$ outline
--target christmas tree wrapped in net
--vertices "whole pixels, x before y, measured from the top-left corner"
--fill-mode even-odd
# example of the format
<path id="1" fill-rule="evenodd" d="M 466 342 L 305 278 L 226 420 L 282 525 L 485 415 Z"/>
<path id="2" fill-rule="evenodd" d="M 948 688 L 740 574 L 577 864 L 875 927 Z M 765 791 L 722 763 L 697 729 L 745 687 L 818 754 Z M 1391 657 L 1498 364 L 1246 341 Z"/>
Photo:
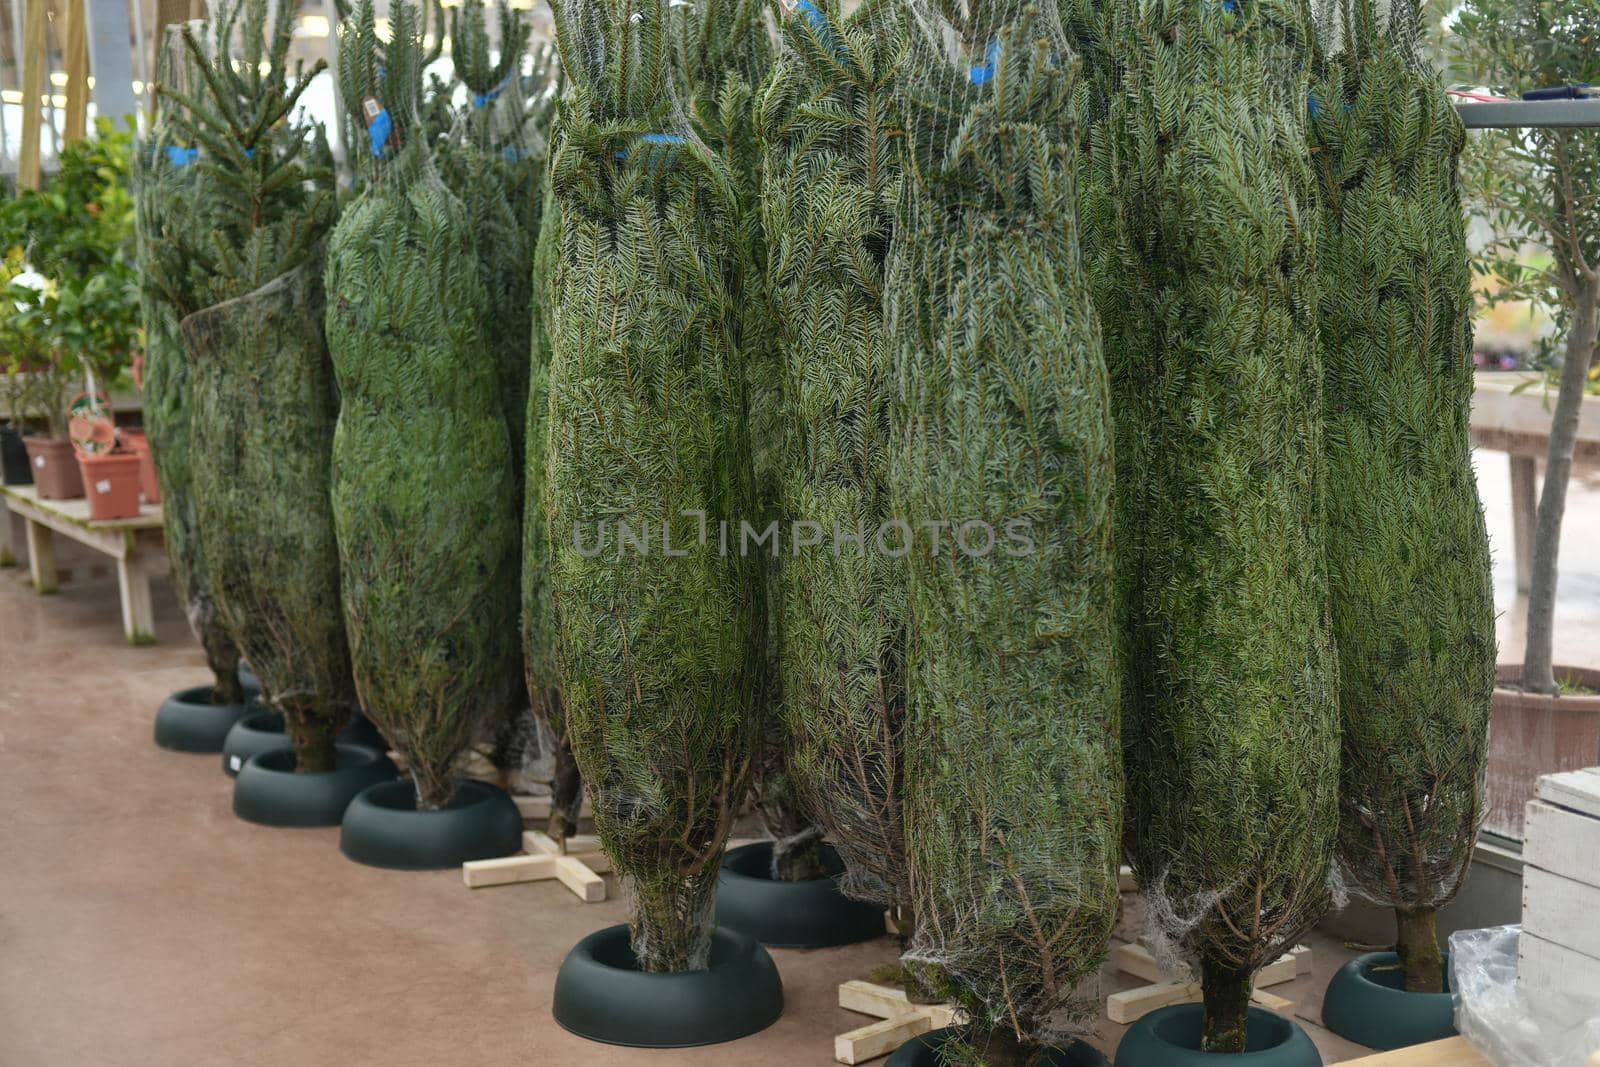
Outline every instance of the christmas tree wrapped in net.
<path id="1" fill-rule="evenodd" d="M 567 730 L 593 801 L 597 831 L 633 898 L 632 947 L 642 971 L 700 971 L 709 964 L 713 902 L 721 849 L 747 788 L 757 733 L 752 694 L 760 657 L 760 570 L 737 544 L 752 494 L 744 386 L 728 280 L 738 263 L 733 231 L 737 201 L 728 169 L 698 137 L 678 104 L 669 65 L 667 1 L 570 0 L 555 7 L 558 41 L 567 88 L 554 125 L 550 178 L 562 228 L 552 284 L 550 399 L 546 462 L 551 591 L 559 625 L 558 647 Z"/>
<path id="2" fill-rule="evenodd" d="M 894 75 L 905 48 L 894 6 L 870 3 L 845 19 L 834 4 L 805 0 L 781 20 L 780 59 L 756 101 L 755 118 L 764 155 L 760 205 L 766 276 L 783 389 L 777 470 L 781 516 L 813 524 L 819 543 L 783 558 L 780 596 L 783 734 L 788 739 L 787 768 L 846 865 L 841 888 L 853 897 L 897 908 L 910 904 L 901 803 L 902 774 L 904 597 L 902 564 L 874 550 L 870 540 L 888 516 L 889 354 L 882 313 L 883 281 L 899 178 L 900 129 Z M 834 551 L 840 533 L 860 540 Z"/>
<path id="3" fill-rule="evenodd" d="M 500 363 L 484 343 L 485 295 L 466 212 L 437 175 L 419 120 L 426 53 L 418 9 L 397 0 L 391 8 L 392 39 L 379 41 L 372 4 L 364 1 L 341 33 L 341 84 L 366 182 L 361 194 L 344 212 L 330 240 L 327 273 L 327 335 L 341 397 L 334 447 L 333 509 L 340 556 L 345 615 L 361 706 L 408 763 L 419 810 L 436 810 L 451 801 L 463 755 L 505 717 L 521 688 L 516 616 L 517 519 L 511 443 L 500 405 Z"/>
<path id="4" fill-rule="evenodd" d="M 1323 339 L 1329 512 L 1328 552 L 1343 734 L 1338 855 L 1350 891 L 1395 913 L 1407 990 L 1442 991 L 1443 965 L 1433 915 L 1453 898 L 1466 872 L 1480 820 L 1496 649 L 1488 543 L 1470 457 L 1472 290 L 1456 171 L 1466 134 L 1439 77 L 1420 53 L 1420 11 L 1408 0 L 1330 0 L 1318 19 L 1322 47 L 1309 124 L 1321 207 L 1321 335 Z"/>
<path id="5" fill-rule="evenodd" d="M 1077 988 L 1102 962 L 1116 916 L 1122 804 L 1111 554 L 1112 432 L 1106 372 L 1073 218 L 1078 161 L 1072 104 L 1075 65 L 1053 7 L 975 0 L 907 6 L 911 46 L 901 86 L 908 150 L 887 275 L 887 325 L 894 361 L 896 443 L 890 465 L 894 523 L 876 550 L 902 553 L 909 579 L 905 816 L 917 929 L 904 960 L 950 992 L 970 1015 L 964 1054 L 990 1064 L 1021 1064 L 1078 1031 L 1090 1005 Z"/>
<path id="6" fill-rule="evenodd" d="M 144 342 L 143 420 L 150 441 L 162 498 L 165 542 L 179 596 L 191 628 L 200 641 L 214 677 L 210 700 L 219 705 L 241 705 L 245 696 L 238 675 L 239 652 L 217 612 L 206 574 L 190 466 L 191 372 L 177 324 L 180 317 L 198 306 L 195 290 L 204 280 L 193 276 L 199 265 L 186 261 L 176 240 L 179 232 L 195 225 L 192 172 L 186 170 L 194 148 L 185 142 L 173 116 L 176 104 L 157 110 L 147 136 L 133 155 L 132 168 Z M 197 79 L 181 37 L 183 26 L 168 26 L 158 58 L 158 85 L 193 93 Z M 193 244 L 198 238 L 186 234 L 184 244 Z"/>
<path id="7" fill-rule="evenodd" d="M 307 70 L 288 59 L 293 21 L 272 18 L 266 0 L 241 0 L 221 6 L 210 26 L 184 28 L 180 39 L 195 73 L 188 88 L 161 87 L 186 164 L 191 214 L 180 235 L 151 264 L 157 277 L 188 277 L 191 304 L 180 324 L 192 374 L 190 462 L 196 514 L 204 534 L 204 567 L 220 618 L 261 679 L 268 702 L 283 714 L 299 772 L 332 770 L 334 737 L 352 714 L 353 694 L 337 590 L 338 566 L 326 493 L 335 401 L 321 329 L 321 243 L 337 214 L 330 155 L 320 127 L 294 115 L 299 98 L 321 66 Z"/>
<path id="8" fill-rule="evenodd" d="M 1120 0 L 1079 6 L 1075 23 L 1088 31 L 1098 119 L 1082 214 L 1117 409 L 1117 532 L 1129 855 L 1151 903 L 1155 942 L 1197 968 L 1204 992 L 1204 1049 L 1242 1053 L 1253 974 L 1290 947 L 1326 909 L 1336 810 L 1338 719 L 1323 532 L 1325 490 L 1315 248 L 1318 216 L 1305 135 L 1309 20 L 1295 0 Z"/>

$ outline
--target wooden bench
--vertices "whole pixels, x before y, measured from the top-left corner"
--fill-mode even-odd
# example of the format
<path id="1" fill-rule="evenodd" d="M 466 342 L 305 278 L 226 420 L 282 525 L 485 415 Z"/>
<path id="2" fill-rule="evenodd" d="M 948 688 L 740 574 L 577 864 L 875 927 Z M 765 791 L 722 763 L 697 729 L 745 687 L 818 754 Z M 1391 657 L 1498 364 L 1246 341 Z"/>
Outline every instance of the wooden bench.
<path id="1" fill-rule="evenodd" d="M 162 508 L 158 505 L 143 504 L 139 516 L 125 519 L 94 521 L 89 518 L 87 500 L 40 500 L 33 486 L 0 486 L 0 494 L 10 512 L 24 519 L 31 575 L 35 591 L 42 595 L 54 593 L 59 589 L 53 536 L 58 533 L 116 560 L 124 631 L 129 644 L 147 644 L 155 642 L 150 583 L 154 568 L 165 561 Z M 6 538 L 9 542 L 10 518 L 6 518 Z"/>

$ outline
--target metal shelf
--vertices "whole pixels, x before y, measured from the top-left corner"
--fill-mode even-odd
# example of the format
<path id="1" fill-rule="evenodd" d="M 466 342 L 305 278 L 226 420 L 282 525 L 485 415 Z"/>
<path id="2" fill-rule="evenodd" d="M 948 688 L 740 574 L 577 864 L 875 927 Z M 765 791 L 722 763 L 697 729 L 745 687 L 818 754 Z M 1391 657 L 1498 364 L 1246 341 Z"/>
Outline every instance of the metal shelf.
<path id="1" fill-rule="evenodd" d="M 1600 98 L 1573 100 L 1478 102 L 1462 102 L 1455 105 L 1467 128 L 1516 128 L 1543 127 L 1547 128 L 1600 127 Z"/>

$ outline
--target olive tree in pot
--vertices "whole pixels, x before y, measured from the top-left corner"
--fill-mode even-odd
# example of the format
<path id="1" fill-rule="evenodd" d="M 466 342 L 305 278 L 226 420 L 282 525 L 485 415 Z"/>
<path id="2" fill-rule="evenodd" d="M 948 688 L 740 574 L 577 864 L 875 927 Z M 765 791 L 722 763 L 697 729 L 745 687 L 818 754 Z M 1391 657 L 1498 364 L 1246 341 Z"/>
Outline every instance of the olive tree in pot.
<path id="1" fill-rule="evenodd" d="M 144 340 L 143 417 L 161 489 L 165 542 L 177 591 L 191 628 L 201 643 L 214 678 L 211 685 L 180 690 L 163 701 L 155 720 L 155 740 L 162 746 L 186 751 L 219 752 L 229 729 L 245 711 L 246 690 L 239 677 L 240 652 L 218 613 L 205 566 L 191 470 L 192 373 L 177 325 L 182 316 L 201 307 L 199 264 L 190 263 L 181 248 L 194 240 L 190 228 L 196 220 L 192 173 L 185 169 L 199 151 L 184 139 L 174 120 L 179 104 L 158 109 L 143 141 L 135 149 L 132 170 Z M 182 27 L 172 26 L 164 37 L 158 62 L 158 85 L 188 93 L 196 90 L 200 80 L 181 38 Z"/>
<path id="2" fill-rule="evenodd" d="M 1487 538 L 1470 456 L 1472 290 L 1456 170 L 1466 133 L 1438 75 L 1420 54 L 1420 13 L 1412 4 L 1341 0 L 1319 15 L 1321 41 L 1309 125 L 1321 212 L 1319 323 L 1324 352 L 1325 439 L 1328 457 L 1328 556 L 1342 726 L 1338 861 L 1352 893 L 1395 912 L 1398 953 L 1370 953 L 1339 971 L 1324 1000 L 1323 1017 L 1330 1029 L 1370 1047 L 1389 1048 L 1448 1036 L 1455 1031 L 1434 915 L 1464 881 L 1481 817 L 1495 663 L 1494 612 Z"/>
<path id="3" fill-rule="evenodd" d="M 1600 352 L 1600 129 L 1526 128 L 1475 132 L 1464 158 L 1462 182 L 1469 204 L 1487 219 L 1493 237 L 1476 259 L 1476 269 L 1497 281 L 1489 300 L 1526 300 L 1550 315 L 1558 330 L 1541 343 L 1538 354 L 1557 378 L 1532 544 L 1532 572 L 1527 601 L 1526 638 L 1519 662 L 1502 663 L 1495 693 L 1490 755 L 1490 806 L 1496 828 L 1516 832 L 1539 774 L 1594 765 L 1600 750 L 1600 673 L 1554 662 L 1554 630 L 1560 539 L 1586 387 Z M 1461 76 L 1514 95 L 1527 90 L 1600 82 L 1600 55 L 1595 31 L 1597 15 L 1593 0 L 1468 0 L 1455 19 L 1447 43 Z M 1525 749 L 1532 737 L 1541 740 L 1549 762 L 1536 762 Z M 1531 247 L 1547 255 L 1534 263 L 1526 253 Z"/>
<path id="4" fill-rule="evenodd" d="M 560 243 L 553 281 L 546 478 L 552 591 L 567 730 L 592 798 L 597 832 L 634 900 L 631 925 L 599 931 L 573 949 L 556 980 L 555 1015 L 562 1026 L 595 1040 L 650 1046 L 706 1044 L 762 1030 L 782 1011 L 782 992 L 772 960 L 751 938 L 713 926 L 713 903 L 722 848 L 747 789 L 759 730 L 753 697 L 763 658 L 760 569 L 738 543 L 753 496 L 743 372 L 727 278 L 736 270 L 736 193 L 728 170 L 695 134 L 676 103 L 664 44 L 666 1 L 573 0 L 556 5 L 557 39 L 568 87 L 554 125 L 550 182 L 559 205 Z"/>
<path id="5" fill-rule="evenodd" d="M 1199 975 L 1204 1004 L 1161 1009 L 1131 1029 L 1116 1057 L 1121 1064 L 1263 1062 L 1320 1063 L 1303 1030 L 1249 1006 L 1254 974 L 1291 946 L 1326 909 L 1337 812 L 1338 712 L 1324 545 L 1324 469 L 1316 275 L 1317 205 L 1304 127 L 1309 73 L 1309 13 L 1294 0 L 1120 0 L 1076 6 L 1075 21 L 1087 30 L 1097 119 L 1082 209 L 1117 418 L 1117 527 L 1128 852 L 1152 907 L 1152 934 Z"/>
<path id="6" fill-rule="evenodd" d="M 499 397 L 498 361 L 483 351 L 484 322 L 489 310 L 464 206 L 442 182 L 418 124 L 426 53 L 418 8 L 398 1 L 391 8 L 392 38 L 381 42 L 371 1 L 365 0 L 342 32 L 341 84 L 353 143 L 360 145 L 365 185 L 330 237 L 327 273 L 327 334 L 341 401 L 333 445 L 332 500 L 346 619 L 360 704 L 405 761 L 411 780 L 371 789 L 353 802 L 342 826 L 341 849 L 358 862 L 400 868 L 444 867 L 518 851 L 522 822 L 508 795 L 493 786 L 460 778 L 464 756 L 509 710 L 521 683 L 516 618 L 517 523 L 512 452 Z"/>
<path id="7" fill-rule="evenodd" d="M 235 0 L 222 6 L 202 38 L 186 26 L 180 38 L 197 75 L 192 90 L 162 87 L 177 139 L 201 149 L 184 170 L 191 187 L 192 216 L 173 237 L 161 265 L 190 273 L 195 307 L 179 321 L 191 373 L 190 470 L 208 583 L 222 621 L 264 684 L 266 702 L 283 715 L 293 752 L 282 767 L 258 759 L 241 769 L 234 796 L 235 814 L 258 823 L 336 824 L 348 799 L 382 769 L 381 752 L 343 767 L 335 738 L 354 712 L 354 695 L 338 596 L 338 564 L 328 492 L 335 399 L 328 353 L 322 334 L 321 243 L 337 215 L 331 159 L 319 126 L 289 118 L 320 65 L 304 71 L 289 65 L 293 19 L 273 16 L 267 0 Z M 314 794 L 327 805 L 313 816 L 303 806 Z M 345 792 L 326 786 L 343 779 Z"/>
<path id="8" fill-rule="evenodd" d="M 1095 1012 L 1092 995 L 1078 986 L 1099 969 L 1117 916 L 1122 804 L 1112 554 L 1113 435 L 1106 369 L 1073 221 L 1078 163 L 1069 50 L 1054 11 L 1001 0 L 912 6 L 911 50 L 900 85 L 908 146 L 886 281 L 887 328 L 894 359 L 893 515 L 909 545 L 904 803 L 917 934 L 903 959 L 965 1008 L 971 1023 L 932 1049 L 920 1042 L 901 1057 L 903 1062 L 1011 1064 L 1105 1062 L 1091 1047 L 1071 1039 Z"/>
<path id="9" fill-rule="evenodd" d="M 858 938 L 882 933 L 881 910 L 892 907 L 906 929 L 910 898 L 901 807 L 903 604 L 901 563 L 875 551 L 869 541 L 888 515 L 888 349 L 882 321 L 883 278 L 899 172 L 900 142 L 892 74 L 905 46 L 890 4 L 869 5 L 845 20 L 836 7 L 820 3 L 797 6 L 781 21 L 779 60 L 754 101 L 753 121 L 761 150 L 760 237 L 774 349 L 782 363 L 771 372 L 781 389 L 773 398 L 777 425 L 767 431 L 777 509 L 792 544 L 780 545 L 779 580 L 773 588 L 782 701 L 768 731 L 780 753 L 768 782 L 789 782 L 796 797 L 766 820 L 771 824 L 785 811 L 805 813 L 780 836 L 811 844 L 808 889 L 777 885 L 801 865 L 771 845 L 748 846 L 777 860 L 768 891 L 820 902 L 817 874 L 837 879 L 845 901 L 831 895 L 824 915 L 806 905 L 813 938 Z M 779 903 L 764 909 L 772 921 L 796 913 L 796 907 Z M 733 896 L 726 872 L 718 908 L 727 911 Z M 864 539 L 834 548 L 838 535 Z M 731 852 L 725 868 L 745 861 Z"/>

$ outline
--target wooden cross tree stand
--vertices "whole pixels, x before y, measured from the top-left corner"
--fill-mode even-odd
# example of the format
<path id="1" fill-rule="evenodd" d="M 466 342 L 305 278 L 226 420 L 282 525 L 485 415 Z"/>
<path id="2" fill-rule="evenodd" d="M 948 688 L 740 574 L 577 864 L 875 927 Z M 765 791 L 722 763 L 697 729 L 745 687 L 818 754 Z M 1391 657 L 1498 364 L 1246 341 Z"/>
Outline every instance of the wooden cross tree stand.
<path id="1" fill-rule="evenodd" d="M 561 844 L 541 831 L 525 831 L 523 835 L 524 854 L 485 860 L 469 861 L 463 864 L 463 880 L 468 889 L 552 879 L 558 880 L 584 902 L 605 901 L 607 892 L 603 874 L 611 870 L 610 860 L 600 851 L 598 839 L 592 835 L 574 835 Z"/>
<path id="2" fill-rule="evenodd" d="M 1136 944 L 1122 944 L 1112 950 L 1111 962 L 1117 969 L 1145 980 L 1151 984 L 1109 995 L 1106 1002 L 1106 1015 L 1113 1023 L 1128 1024 L 1157 1009 L 1173 1004 L 1197 1001 L 1201 998 L 1201 984 L 1190 976 L 1169 977 L 1146 948 Z M 1293 1007 L 1293 1002 L 1263 991 L 1263 987 L 1290 982 L 1311 969 L 1311 952 L 1304 946 L 1297 947 L 1262 969 L 1256 976 L 1252 1004 L 1278 1012 L 1285 1012 Z"/>
<path id="3" fill-rule="evenodd" d="M 847 1010 L 878 1017 L 878 1021 L 836 1036 L 835 1041 L 835 1061 L 844 1064 L 859 1064 L 887 1055 L 906 1042 L 926 1032 L 952 1025 L 958 1020 L 958 1010 L 949 1004 L 912 1004 L 904 990 L 867 981 L 851 980 L 839 985 L 839 1006 Z"/>

